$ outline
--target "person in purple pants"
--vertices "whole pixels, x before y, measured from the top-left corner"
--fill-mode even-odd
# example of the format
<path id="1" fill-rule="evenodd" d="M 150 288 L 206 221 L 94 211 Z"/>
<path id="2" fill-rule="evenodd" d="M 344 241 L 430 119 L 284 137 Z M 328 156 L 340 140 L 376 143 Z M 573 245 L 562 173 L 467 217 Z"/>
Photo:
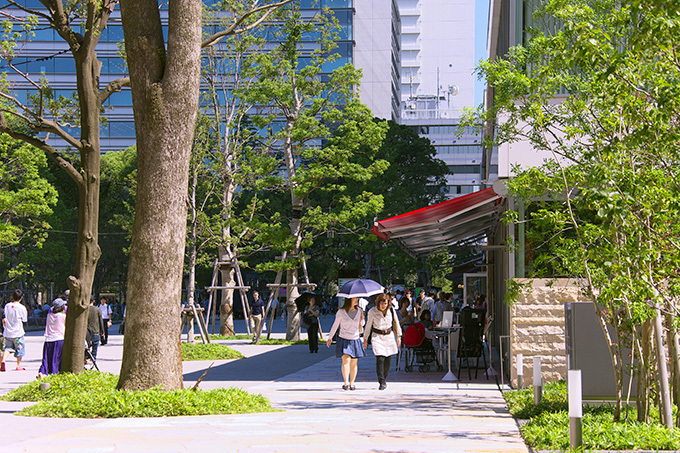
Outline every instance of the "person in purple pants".
<path id="1" fill-rule="evenodd" d="M 59 374 L 62 357 L 66 318 L 65 307 L 65 301 L 58 299 L 53 302 L 52 307 L 48 313 L 46 320 L 45 339 L 43 350 L 43 357 L 41 366 L 39 370 L 38 379 L 50 374 Z"/>

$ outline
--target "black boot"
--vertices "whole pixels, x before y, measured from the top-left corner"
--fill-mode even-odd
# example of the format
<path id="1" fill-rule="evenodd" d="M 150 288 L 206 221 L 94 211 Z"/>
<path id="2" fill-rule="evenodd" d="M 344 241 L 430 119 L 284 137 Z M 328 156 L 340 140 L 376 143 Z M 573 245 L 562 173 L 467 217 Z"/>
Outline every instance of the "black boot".
<path id="1" fill-rule="evenodd" d="M 376 371 L 378 379 L 379 385 L 379 390 L 384 390 L 386 387 L 386 380 L 385 367 L 384 365 L 387 357 L 381 356 L 376 356 Z"/>

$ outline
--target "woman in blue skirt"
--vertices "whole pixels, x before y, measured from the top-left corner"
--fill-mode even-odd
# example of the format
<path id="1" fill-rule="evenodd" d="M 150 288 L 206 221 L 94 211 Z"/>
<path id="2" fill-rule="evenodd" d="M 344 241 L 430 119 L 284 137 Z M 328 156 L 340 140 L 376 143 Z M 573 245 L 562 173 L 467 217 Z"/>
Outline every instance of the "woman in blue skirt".
<path id="1" fill-rule="evenodd" d="M 355 390 L 354 382 L 358 371 L 357 359 L 366 355 L 363 345 L 360 339 L 360 330 L 363 323 L 363 312 L 358 306 L 358 298 L 346 298 L 342 307 L 336 314 L 335 321 L 331 329 L 328 338 L 327 345 L 330 349 L 334 335 L 339 330 L 339 334 L 336 346 L 336 357 L 342 357 L 342 367 L 341 367 L 344 383 L 343 390 Z"/>

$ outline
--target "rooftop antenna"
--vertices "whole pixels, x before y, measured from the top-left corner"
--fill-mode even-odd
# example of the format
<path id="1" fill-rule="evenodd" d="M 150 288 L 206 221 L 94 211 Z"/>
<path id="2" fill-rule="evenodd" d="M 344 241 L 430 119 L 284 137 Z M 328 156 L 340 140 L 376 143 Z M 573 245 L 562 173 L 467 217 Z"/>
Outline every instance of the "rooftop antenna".
<path id="1" fill-rule="evenodd" d="M 440 80 L 439 76 L 440 70 L 439 66 L 437 66 L 436 77 L 437 94 L 436 107 L 436 118 L 440 118 L 439 106 L 440 102 Z"/>

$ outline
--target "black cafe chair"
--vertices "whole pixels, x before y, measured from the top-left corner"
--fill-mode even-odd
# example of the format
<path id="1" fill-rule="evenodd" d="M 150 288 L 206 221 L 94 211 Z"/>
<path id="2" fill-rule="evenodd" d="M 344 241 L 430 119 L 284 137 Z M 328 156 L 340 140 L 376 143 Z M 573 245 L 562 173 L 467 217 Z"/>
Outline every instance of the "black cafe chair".
<path id="1" fill-rule="evenodd" d="M 487 370 L 487 363 L 484 344 L 483 340 L 485 324 L 486 309 L 474 309 L 467 307 L 461 310 L 459 320 L 461 331 L 459 339 L 457 354 L 459 371 L 464 367 L 468 369 L 468 375 L 471 380 L 471 359 L 476 359 L 475 367 L 475 379 L 477 379 L 479 367 L 480 357 L 483 361 L 484 369 Z"/>

